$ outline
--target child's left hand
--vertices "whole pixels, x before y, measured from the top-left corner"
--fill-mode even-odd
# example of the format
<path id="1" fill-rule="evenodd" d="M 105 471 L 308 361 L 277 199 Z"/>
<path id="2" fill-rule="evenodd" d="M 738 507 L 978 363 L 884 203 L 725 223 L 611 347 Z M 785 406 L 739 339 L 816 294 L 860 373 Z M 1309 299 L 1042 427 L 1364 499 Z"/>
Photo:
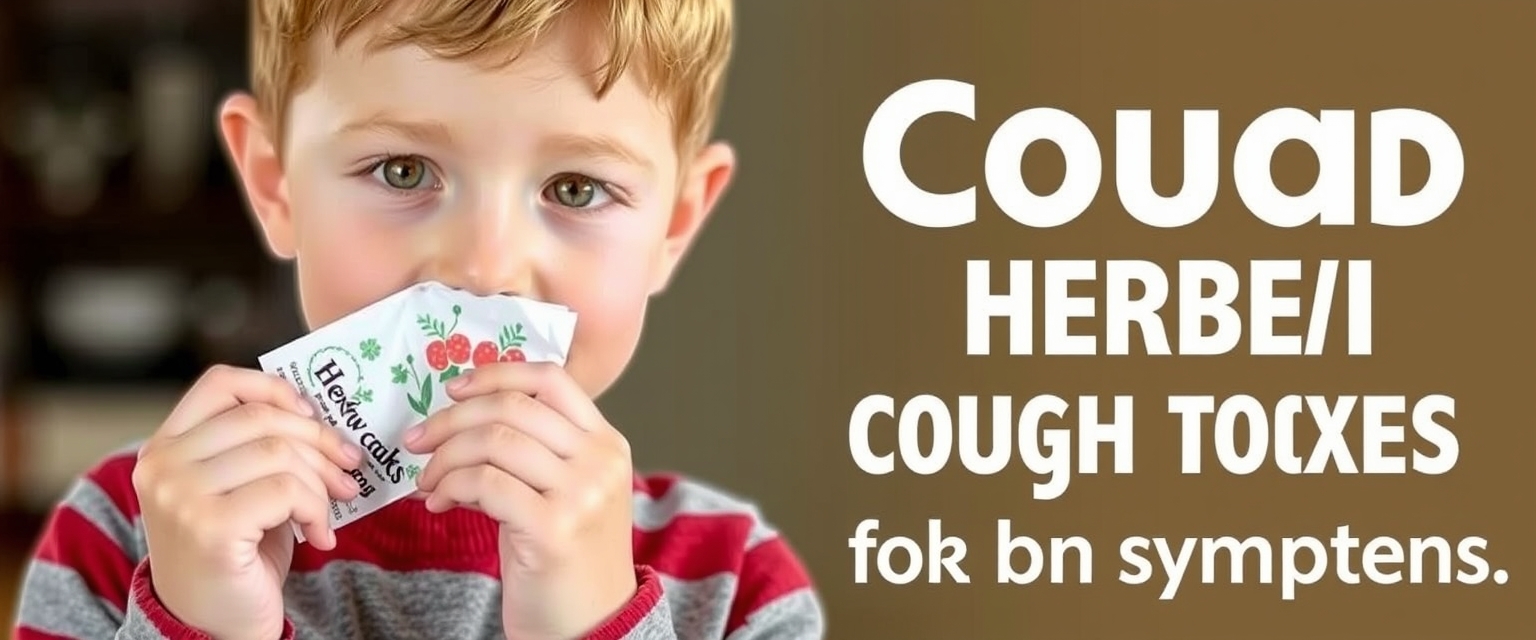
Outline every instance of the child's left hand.
<path id="1" fill-rule="evenodd" d="M 608 423 L 585 393 L 560 366 L 545 363 L 503 362 L 483 366 L 450 381 L 447 392 L 458 403 L 437 413 L 406 434 L 406 447 L 413 452 L 434 454 L 417 480 L 429 510 L 440 513 L 458 505 L 480 510 L 501 523 L 500 543 L 504 623 L 509 640 L 581 637 L 624 608 L 637 589 L 632 546 L 632 465 L 628 441 Z"/>

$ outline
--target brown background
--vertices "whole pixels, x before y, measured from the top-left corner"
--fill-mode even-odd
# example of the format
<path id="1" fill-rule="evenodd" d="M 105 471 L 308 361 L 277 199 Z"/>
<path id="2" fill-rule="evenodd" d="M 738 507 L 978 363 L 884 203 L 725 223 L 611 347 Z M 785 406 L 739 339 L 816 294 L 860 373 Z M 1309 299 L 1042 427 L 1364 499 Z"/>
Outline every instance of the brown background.
<path id="1" fill-rule="evenodd" d="M 1533 217 L 1536 4 L 1525 2 L 1307 2 L 1129 1 L 991 3 L 934 0 L 883 3 L 741 2 L 742 39 L 722 132 L 741 148 L 744 174 L 682 278 L 657 307 L 638 364 L 604 404 L 635 431 L 643 462 L 687 469 L 754 497 L 792 537 L 816 573 L 830 609 L 833 638 L 1177 638 L 1182 640 L 1345 639 L 1515 639 L 1536 634 L 1536 554 L 1533 549 L 1531 396 Z M 966 357 L 964 353 L 964 260 L 1146 258 L 1169 267 L 1180 258 L 1308 260 L 1306 291 L 1319 258 L 1375 260 L 1375 356 L 1342 356 L 1342 294 L 1337 300 L 1327 356 L 1318 358 Z M 1267 109 L 1358 109 L 1358 212 L 1367 213 L 1368 112 L 1410 106 L 1439 114 L 1458 131 L 1466 156 L 1466 176 L 1458 203 L 1435 223 L 1416 229 L 1271 229 L 1249 218 L 1230 181 L 1230 155 L 1241 128 Z M 1016 463 L 997 477 L 972 477 L 955 465 L 936 476 L 864 477 L 847 453 L 846 420 L 856 400 L 869 393 L 912 394 L 1136 394 L 1136 475 L 1076 477 L 1064 498 L 1043 504 L 1029 499 L 1033 478 Z M 1179 475 L 1176 422 L 1162 411 L 1171 393 L 1254 394 L 1270 402 L 1284 393 L 1433 394 L 1454 394 L 1462 456 L 1454 472 L 1441 477 Z M 919 123 L 905 144 L 909 172 L 934 192 L 980 184 L 986 139 L 1005 118 L 1026 107 L 1055 106 L 1078 114 L 1101 139 L 1106 181 L 1094 206 L 1078 222 L 1053 230 L 1029 231 L 1004 218 L 979 186 L 980 223 L 948 231 L 911 228 L 883 211 L 864 183 L 859 153 L 866 120 L 883 98 L 906 83 L 948 77 L 977 85 L 977 123 L 942 115 Z M 1206 586 L 1187 576 L 1176 601 L 1158 601 L 1159 585 L 1121 586 L 1118 541 L 1125 536 L 1330 536 L 1343 523 L 1360 536 L 1487 536 L 1491 563 L 1511 573 L 1508 585 L 1341 586 L 1331 577 L 1282 603 L 1278 585 Z M 1182 108 L 1222 110 L 1222 188 L 1211 214 L 1190 228 L 1162 231 L 1140 227 L 1125 215 L 1113 189 L 1113 122 L 1116 108 L 1153 108 L 1156 184 L 1166 194 L 1181 185 Z M 971 585 L 854 586 L 847 538 L 862 518 L 880 517 L 883 532 L 923 537 L 928 517 L 970 540 Z M 992 576 L 994 522 L 1000 517 L 1037 536 L 1082 534 L 1098 543 L 1093 586 L 997 586 Z M 1310 186 L 1317 164 L 1304 147 L 1285 147 L 1273 165 L 1280 186 L 1296 194 Z M 1023 168 L 1038 193 L 1059 184 L 1062 156 L 1046 144 L 1032 147 Z M 1406 187 L 1424 180 L 1423 152 L 1407 150 Z M 1358 419 L 1350 439 L 1359 452 Z"/>
<path id="2" fill-rule="evenodd" d="M 1536 519 L 1530 515 L 1536 433 L 1529 426 L 1535 309 L 1530 291 L 1536 99 L 1536 3 L 1521 0 L 1240 2 L 1211 0 L 1038 2 L 774 0 L 738 3 L 740 38 L 721 133 L 739 146 L 743 174 L 673 289 L 656 304 L 638 361 L 602 406 L 634 440 L 640 466 L 682 470 L 757 501 L 801 551 L 819 582 L 837 639 L 878 639 L 1492 640 L 1536 638 Z M 1168 266 L 1183 258 L 1307 260 L 1356 258 L 1375 260 L 1375 356 L 1364 358 L 965 357 L 963 263 L 969 259 L 1142 258 Z M 1466 177 L 1458 203 L 1436 223 L 1417 229 L 1270 229 L 1248 217 L 1229 180 L 1231 151 L 1244 125 L 1266 110 L 1288 106 L 1310 110 L 1415 107 L 1436 113 L 1456 127 L 1466 155 Z M 1017 462 L 997 477 L 972 477 L 957 466 L 935 476 L 867 477 L 856 469 L 847 450 L 847 418 L 857 399 L 871 393 L 960 395 L 1135 394 L 1138 426 L 1135 476 L 1075 477 L 1065 497 L 1044 504 L 1029 498 L 1033 478 Z M 1433 391 L 1456 396 L 1461 462 L 1444 477 L 1179 475 L 1176 422 L 1162 411 L 1168 394 L 1389 393 L 1416 397 Z M 1176 601 L 1158 601 L 1160 585 L 1120 586 L 1118 543 L 1124 536 L 1329 536 L 1343 523 L 1362 536 L 1487 536 L 1491 563 L 1512 573 L 1506 586 L 1339 586 L 1331 578 L 1282 603 L 1277 585 L 1205 586 L 1187 576 Z M 1096 205 L 1078 222 L 1053 230 L 1029 231 L 1002 217 L 980 184 L 987 136 L 1012 113 L 1037 105 L 1067 109 L 1086 121 L 1101 141 L 1107 178 Z M 981 220 L 969 228 L 939 231 L 909 227 L 882 210 L 865 184 L 859 156 L 867 119 L 881 100 L 908 82 L 949 77 L 977 85 L 978 122 L 942 116 L 918 124 L 906 143 L 907 167 L 922 185 L 941 192 L 978 184 Z M 1120 108 L 1153 108 L 1156 186 L 1168 194 L 1181 182 L 1181 108 L 1222 110 L 1222 190 L 1208 219 L 1184 229 L 1157 231 L 1132 223 L 1113 192 L 1113 113 Z M 881 518 L 883 533 L 922 537 L 929 517 L 970 541 L 970 585 L 854 585 L 847 541 L 860 519 Z M 994 525 L 1000 517 L 1039 537 L 1085 535 L 1098 543 L 1093 585 L 1002 586 L 992 576 Z M 221 247 L 203 252 L 254 274 L 263 271 L 244 226 L 214 233 L 206 220 L 237 221 L 234 193 L 226 184 L 168 229 L 126 223 L 151 258 L 164 246 Z M 1303 148 L 1287 147 L 1274 163 L 1279 184 L 1294 193 L 1309 186 L 1317 165 Z M 1036 191 L 1050 190 L 1062 176 L 1060 154 L 1045 145 L 1032 147 L 1023 168 Z M 50 259 L 39 249 L 0 267 L 0 278 L 29 284 Z M 8 400 L 21 404 L 40 389 L 71 386 L 71 379 L 31 380 L 22 374 Z M 1358 124 L 1360 212 L 1365 213 L 1367 124 Z M 4 523 L 16 540 L 35 536 L 35 515 Z M 121 392 L 82 387 L 110 415 Z M 22 546 L 8 545 L 4 565 L 13 585 Z M 60 248 L 96 236 L 58 230 Z M 1344 318 L 1336 313 L 1329 347 L 1341 346 Z M 1424 175 L 1418 160 L 1406 170 L 1410 187 Z M 33 241 L 17 239 L 0 250 L 27 250 Z M 102 229 L 111 215 L 78 225 Z M 75 260 L 103 253 L 84 247 Z"/>

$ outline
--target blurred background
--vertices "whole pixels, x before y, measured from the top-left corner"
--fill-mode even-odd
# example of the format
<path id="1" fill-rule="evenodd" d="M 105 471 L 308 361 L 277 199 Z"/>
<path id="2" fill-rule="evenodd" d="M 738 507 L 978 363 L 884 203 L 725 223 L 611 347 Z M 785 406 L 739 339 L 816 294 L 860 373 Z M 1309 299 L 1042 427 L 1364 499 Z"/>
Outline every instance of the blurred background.
<path id="1" fill-rule="evenodd" d="M 0 219 L 0 504 L 5 524 L 0 549 L 0 615 L 9 623 L 19 569 L 48 508 L 77 475 L 103 454 L 152 432 L 187 381 L 210 362 L 246 362 L 299 329 L 289 279 L 263 256 L 213 137 L 212 110 L 221 93 L 244 84 L 245 1 L 89 0 L 8 0 L 0 3 Z"/>

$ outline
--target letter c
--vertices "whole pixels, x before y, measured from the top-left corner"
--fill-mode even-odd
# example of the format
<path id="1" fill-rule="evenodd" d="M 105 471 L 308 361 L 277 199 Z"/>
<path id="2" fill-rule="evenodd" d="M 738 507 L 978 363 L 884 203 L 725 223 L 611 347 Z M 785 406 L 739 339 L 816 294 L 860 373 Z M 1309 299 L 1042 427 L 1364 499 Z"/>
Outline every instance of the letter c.
<path id="1" fill-rule="evenodd" d="M 894 469 L 894 454 L 877 455 L 871 451 L 869 439 L 870 422 L 876 415 L 895 416 L 894 398 L 886 395 L 872 395 L 864 398 L 856 405 L 850 416 L 848 436 L 850 453 L 858 467 L 866 473 L 873 475 L 883 475 L 891 473 Z"/>
<path id="2" fill-rule="evenodd" d="M 976 219 L 976 190 L 974 186 L 955 193 L 939 194 L 925 191 L 910 180 L 901 163 L 902 144 L 906 131 L 921 117 L 936 113 L 954 113 L 974 121 L 975 90 L 973 85 L 953 80 L 933 79 L 911 83 L 893 93 L 878 107 L 868 123 L 863 144 L 863 161 L 866 179 L 877 200 L 898 219 L 923 228 L 950 228 L 969 224 Z"/>

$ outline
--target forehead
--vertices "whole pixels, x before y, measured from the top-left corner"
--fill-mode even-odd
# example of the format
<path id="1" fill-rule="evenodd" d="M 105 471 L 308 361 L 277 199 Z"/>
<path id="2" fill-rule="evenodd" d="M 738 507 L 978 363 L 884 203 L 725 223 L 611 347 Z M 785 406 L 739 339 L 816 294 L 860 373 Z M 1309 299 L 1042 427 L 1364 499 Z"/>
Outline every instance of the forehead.
<path id="1" fill-rule="evenodd" d="M 665 108 L 632 72 L 627 72 L 600 98 L 597 94 L 597 74 L 603 53 L 578 20 L 561 20 L 532 44 L 516 52 L 487 51 L 474 58 L 448 59 L 411 44 L 379 49 L 371 45 L 379 27 L 361 29 L 336 46 L 330 38 L 315 38 L 310 50 L 311 82 L 292 99 L 290 138 L 333 134 L 356 122 L 383 116 L 396 120 L 440 123 L 456 141 L 485 150 L 508 149 L 535 144 L 544 137 L 578 135 L 614 139 L 660 167 L 675 164 L 671 119 Z"/>

